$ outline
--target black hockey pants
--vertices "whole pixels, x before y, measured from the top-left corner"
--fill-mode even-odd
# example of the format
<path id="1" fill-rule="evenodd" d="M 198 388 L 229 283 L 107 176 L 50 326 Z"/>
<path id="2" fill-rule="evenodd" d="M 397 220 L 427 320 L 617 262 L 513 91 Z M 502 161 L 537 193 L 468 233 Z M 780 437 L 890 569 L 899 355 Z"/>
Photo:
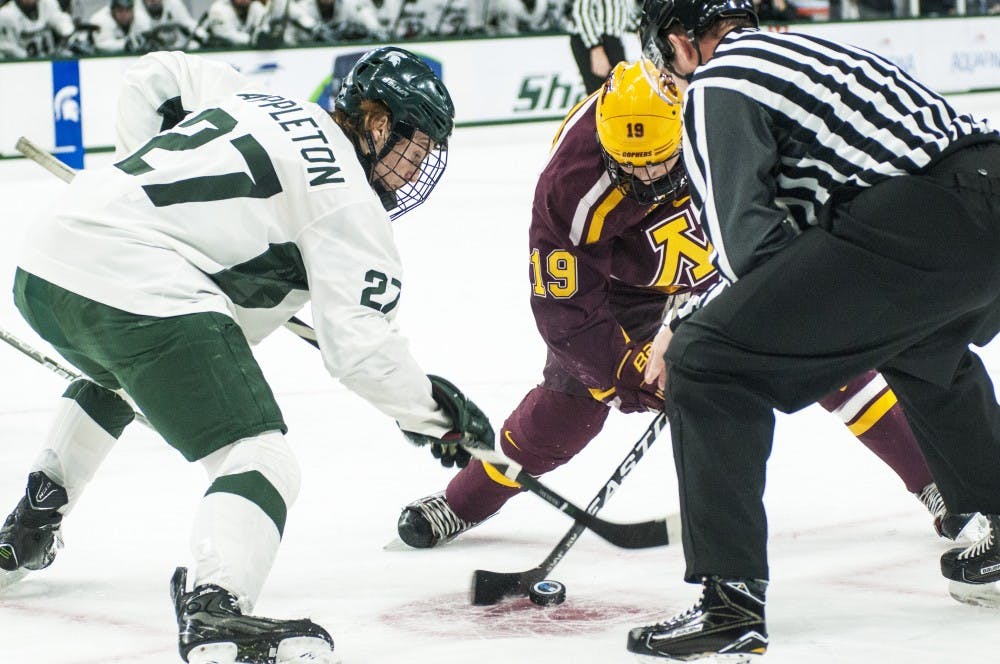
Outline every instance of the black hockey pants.
<path id="1" fill-rule="evenodd" d="M 956 150 L 920 175 L 891 178 L 832 208 L 826 227 L 807 230 L 776 255 L 747 274 L 679 326 L 667 352 L 668 380 L 667 399 L 680 492 L 687 580 L 694 582 L 709 574 L 730 578 L 768 578 L 766 547 L 767 529 L 762 498 L 774 427 L 773 408 L 789 413 L 804 407 L 868 369 L 879 368 L 901 401 L 948 507 L 957 512 L 1000 513 L 1000 412 L 989 376 L 968 344 L 989 342 L 1000 326 L 1000 143 L 984 143 Z"/>

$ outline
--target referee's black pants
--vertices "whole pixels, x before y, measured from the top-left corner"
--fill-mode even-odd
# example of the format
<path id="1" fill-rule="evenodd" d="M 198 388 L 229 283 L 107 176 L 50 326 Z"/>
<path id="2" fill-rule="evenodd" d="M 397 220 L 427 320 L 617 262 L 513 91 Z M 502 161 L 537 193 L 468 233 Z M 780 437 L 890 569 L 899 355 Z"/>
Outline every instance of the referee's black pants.
<path id="1" fill-rule="evenodd" d="M 789 413 L 807 406 L 866 370 L 878 368 L 900 399 L 950 511 L 1000 513 L 1000 412 L 989 377 L 968 344 L 988 342 L 1000 328 L 1000 144 L 988 143 L 962 148 L 941 159 L 924 174 L 891 178 L 834 207 L 823 229 L 812 227 L 678 326 L 667 352 L 667 399 L 680 492 L 687 581 L 696 582 L 703 576 L 768 579 L 766 518 L 762 502 L 766 462 L 772 447 L 775 409 Z"/>

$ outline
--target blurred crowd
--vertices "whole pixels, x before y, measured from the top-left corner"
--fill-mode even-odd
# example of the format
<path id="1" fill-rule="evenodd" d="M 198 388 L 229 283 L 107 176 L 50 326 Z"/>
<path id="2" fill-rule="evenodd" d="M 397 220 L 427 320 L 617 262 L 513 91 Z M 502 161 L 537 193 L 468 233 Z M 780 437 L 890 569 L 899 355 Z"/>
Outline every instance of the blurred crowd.
<path id="1" fill-rule="evenodd" d="M 208 4 L 192 5 L 199 0 L 0 0 L 0 59 L 40 58 L 147 52 L 168 49 L 188 50 L 239 47 L 275 48 L 283 46 L 361 42 L 376 43 L 412 39 L 572 32 L 573 5 L 593 0 L 206 0 Z M 834 19 L 868 19 L 912 15 L 910 0 L 753 0 L 763 22 L 786 22 Z M 920 15 L 985 14 L 1000 13 L 1000 0 L 918 0 Z"/>

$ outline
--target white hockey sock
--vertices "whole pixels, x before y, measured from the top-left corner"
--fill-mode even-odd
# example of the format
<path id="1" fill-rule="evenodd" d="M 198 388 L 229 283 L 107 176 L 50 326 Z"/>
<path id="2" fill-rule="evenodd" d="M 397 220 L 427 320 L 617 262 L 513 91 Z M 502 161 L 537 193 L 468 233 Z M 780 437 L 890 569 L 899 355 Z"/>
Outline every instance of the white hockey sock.
<path id="1" fill-rule="evenodd" d="M 192 550 L 195 560 L 193 585 L 215 584 L 236 595 L 244 612 L 251 613 L 273 563 L 280 541 L 286 512 L 297 496 L 299 488 L 299 467 L 282 434 L 278 432 L 269 432 L 236 442 L 202 460 L 212 481 L 208 492 L 199 504 L 192 535 Z"/>
<path id="2" fill-rule="evenodd" d="M 44 445 L 35 460 L 31 470 L 44 472 L 50 479 L 64 487 L 68 496 L 68 504 L 59 509 L 60 514 L 67 514 L 72 510 L 85 487 L 116 442 L 116 438 L 99 425 L 73 398 L 63 396 L 58 405 L 56 415 L 48 433 Z"/>

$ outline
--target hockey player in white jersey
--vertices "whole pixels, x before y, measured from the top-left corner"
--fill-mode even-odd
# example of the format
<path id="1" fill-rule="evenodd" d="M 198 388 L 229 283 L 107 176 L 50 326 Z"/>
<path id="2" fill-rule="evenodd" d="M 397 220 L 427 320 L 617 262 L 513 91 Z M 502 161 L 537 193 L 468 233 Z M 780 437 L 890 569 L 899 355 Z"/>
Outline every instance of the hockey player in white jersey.
<path id="1" fill-rule="evenodd" d="M 208 9 L 205 25 L 209 46 L 247 46 L 252 44 L 260 31 L 264 28 L 268 15 L 268 11 L 264 4 L 257 0 L 214 0 Z"/>
<path id="2" fill-rule="evenodd" d="M 92 44 L 97 53 L 110 54 L 128 52 L 135 53 L 145 51 L 145 34 L 149 28 L 148 18 L 137 14 L 135 10 L 135 0 L 111 0 L 108 4 L 95 11 L 89 18 L 89 23 L 97 27 L 92 36 Z"/>
<path id="3" fill-rule="evenodd" d="M 61 10 L 57 0 L 13 0 L 0 7 L 0 55 L 14 58 L 45 57 L 53 55 L 57 49 L 58 44 L 68 39 L 74 32 L 73 21 L 69 14 Z"/>
<path id="4" fill-rule="evenodd" d="M 192 541 L 194 565 L 190 591 L 185 567 L 178 567 L 171 584 L 178 624 L 180 655 L 188 662 L 250 662 L 257 664 L 325 661 L 333 645 L 328 632 L 309 620 L 275 620 L 250 615 L 277 551 L 286 515 L 299 490 L 299 468 L 283 436 L 287 427 L 250 348 L 310 299 L 319 348 L 330 374 L 397 422 L 405 437 L 451 463 L 469 460 L 462 445 L 493 446 L 493 431 L 485 415 L 448 381 L 422 373 L 395 324 L 402 270 L 388 220 L 424 202 L 443 172 L 454 111 L 447 89 L 418 57 L 401 49 L 383 46 L 361 58 L 337 97 L 333 117 L 315 104 L 255 90 L 236 73 L 177 52 L 146 55 L 125 82 L 121 109 L 140 118 L 119 135 L 120 158 L 110 167 L 80 172 L 56 207 L 32 228 L 15 279 L 15 302 L 32 327 L 92 380 L 75 381 L 64 395 L 56 424 L 31 470 L 26 493 L 0 531 L 0 569 L 16 572 L 45 567 L 55 557 L 61 521 L 134 413 L 116 389 L 128 395 L 169 444 L 207 469 L 210 484 L 197 510 Z M 168 127 L 134 149 L 142 128 L 154 127 L 158 116 Z"/>

